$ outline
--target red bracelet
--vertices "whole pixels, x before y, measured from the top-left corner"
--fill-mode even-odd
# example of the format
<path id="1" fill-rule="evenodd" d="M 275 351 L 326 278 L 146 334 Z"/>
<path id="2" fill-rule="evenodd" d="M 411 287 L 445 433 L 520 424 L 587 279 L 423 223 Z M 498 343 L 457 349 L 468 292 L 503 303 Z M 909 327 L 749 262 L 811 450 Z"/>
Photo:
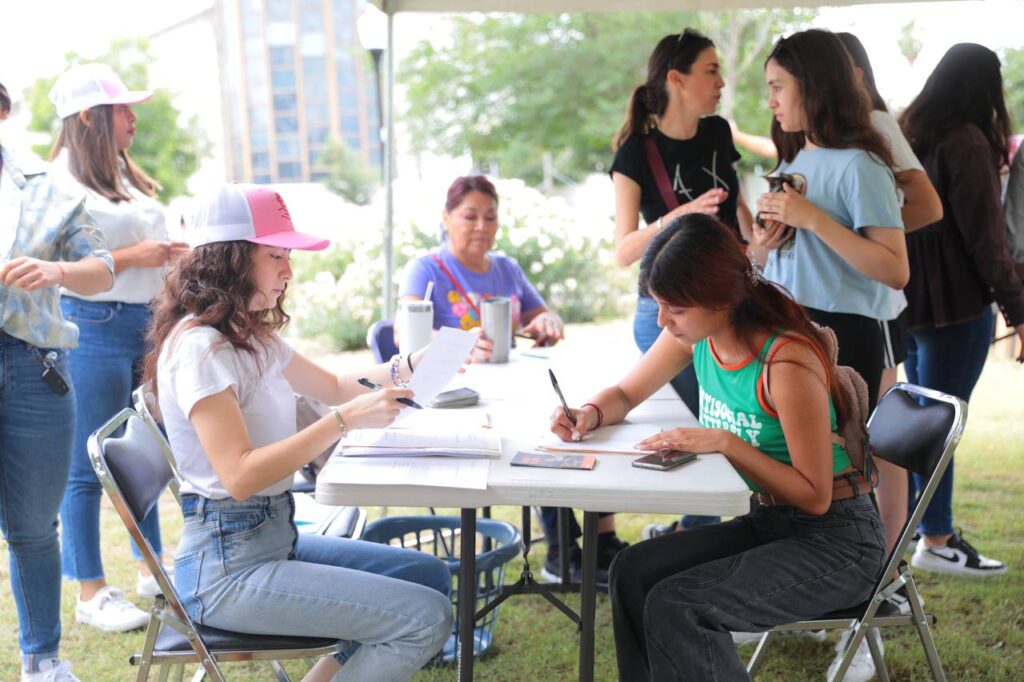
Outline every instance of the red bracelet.
<path id="1" fill-rule="evenodd" d="M 590 406 L 594 408 L 597 413 L 598 419 L 597 423 L 594 428 L 599 428 L 602 426 L 604 419 L 603 412 L 599 406 L 592 402 L 584 403 L 582 407 Z"/>
<path id="2" fill-rule="evenodd" d="M 65 277 L 65 272 L 63 268 L 59 262 L 55 263 L 60 271 L 61 275 L 58 285 L 59 286 L 63 286 L 64 281 Z"/>

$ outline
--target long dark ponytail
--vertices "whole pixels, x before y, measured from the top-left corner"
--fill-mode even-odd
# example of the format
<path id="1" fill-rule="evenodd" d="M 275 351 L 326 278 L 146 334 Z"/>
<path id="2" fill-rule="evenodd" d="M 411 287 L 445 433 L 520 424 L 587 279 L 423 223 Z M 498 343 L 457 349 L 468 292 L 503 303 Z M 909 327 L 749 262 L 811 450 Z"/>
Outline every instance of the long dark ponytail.
<path id="1" fill-rule="evenodd" d="M 647 248 L 640 265 L 640 280 L 655 296 L 673 306 L 702 308 L 714 310 L 731 309 L 733 327 L 739 340 L 755 355 L 758 351 L 757 342 L 760 335 L 780 332 L 805 338 L 814 345 L 821 357 L 828 358 L 824 338 L 801 307 L 781 288 L 757 274 L 745 253 L 745 248 L 733 231 L 714 217 L 702 214 L 686 214 L 662 229 Z M 840 420 L 847 412 L 848 406 L 835 378 L 836 367 L 828 364 L 825 369 L 831 396 Z"/>
<path id="2" fill-rule="evenodd" d="M 628 138 L 647 134 L 654 125 L 654 118 L 663 115 L 668 105 L 668 96 L 665 88 L 667 75 L 670 70 L 676 70 L 688 74 L 701 52 L 714 46 L 713 41 L 697 31 L 688 28 L 679 34 L 671 34 L 661 39 L 649 58 L 646 82 L 635 89 L 629 101 L 624 122 L 613 140 L 613 149 L 618 149 Z"/>

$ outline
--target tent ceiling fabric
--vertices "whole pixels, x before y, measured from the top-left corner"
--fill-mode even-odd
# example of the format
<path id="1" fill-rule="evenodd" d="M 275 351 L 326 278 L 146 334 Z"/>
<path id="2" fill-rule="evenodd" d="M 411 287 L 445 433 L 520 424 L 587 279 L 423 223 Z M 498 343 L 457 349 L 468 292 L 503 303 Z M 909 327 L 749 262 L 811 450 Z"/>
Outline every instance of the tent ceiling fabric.
<path id="1" fill-rule="evenodd" d="M 373 4 L 388 13 L 409 12 L 509 12 L 513 13 L 550 12 L 668 11 L 724 9 L 806 7 L 830 5 L 871 4 L 887 3 L 894 0 L 782 0 L 469 0 L 370 0 Z"/>

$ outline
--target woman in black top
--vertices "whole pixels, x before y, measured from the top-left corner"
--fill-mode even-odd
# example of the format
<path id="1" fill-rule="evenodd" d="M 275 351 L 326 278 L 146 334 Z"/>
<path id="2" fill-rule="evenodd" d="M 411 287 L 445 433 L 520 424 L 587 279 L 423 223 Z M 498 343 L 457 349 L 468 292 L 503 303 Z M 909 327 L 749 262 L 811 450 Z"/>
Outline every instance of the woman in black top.
<path id="1" fill-rule="evenodd" d="M 968 400 L 983 368 L 994 329 L 993 299 L 997 302 L 1008 323 L 1024 341 L 1024 286 L 1015 272 L 1007 240 L 1007 228 L 1000 204 L 999 167 L 1006 162 L 1011 125 L 1005 103 L 999 58 L 992 50 L 977 44 L 961 43 L 949 48 L 919 94 L 899 119 L 907 138 L 943 201 L 943 218 L 906 236 L 911 276 L 905 291 L 908 300 L 907 319 L 910 331 L 905 366 L 909 381 Z M 1005 563 L 981 555 L 953 529 L 953 466 L 951 462 L 925 513 L 919 528 L 922 537 L 912 558 L 913 567 L 956 575 L 977 577 L 1005 573 Z M 926 482 L 914 474 L 910 490 L 912 494 Z"/>
<path id="2" fill-rule="evenodd" d="M 664 226 L 688 212 L 714 215 L 746 241 L 753 217 L 741 197 L 739 180 L 733 165 L 739 158 L 727 120 L 715 115 L 724 83 L 714 42 L 696 31 L 688 29 L 662 38 L 649 58 L 647 81 L 634 90 L 623 125 L 613 141 L 616 152 L 611 171 L 616 201 L 616 259 L 624 267 L 638 261 L 655 235 Z M 641 286 L 634 323 L 634 337 L 638 347 L 645 353 L 658 337 L 657 305 Z M 672 380 L 671 384 L 693 414 L 699 413 L 698 384 L 691 366 Z M 683 517 L 683 527 L 718 521 L 717 517 Z M 651 526 L 644 530 L 647 537 L 673 527 Z M 657 176 L 663 173 L 670 187 L 660 188 Z M 652 142 L 660 168 L 652 165 Z M 645 226 L 638 224 L 641 213 Z"/>

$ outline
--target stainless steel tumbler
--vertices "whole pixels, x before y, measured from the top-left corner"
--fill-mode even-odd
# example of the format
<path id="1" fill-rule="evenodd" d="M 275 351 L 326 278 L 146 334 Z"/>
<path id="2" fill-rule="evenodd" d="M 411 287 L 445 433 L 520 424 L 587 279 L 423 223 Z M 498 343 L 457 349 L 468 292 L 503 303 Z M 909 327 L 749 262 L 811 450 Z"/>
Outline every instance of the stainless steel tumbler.
<path id="1" fill-rule="evenodd" d="M 511 300 L 507 297 L 496 297 L 481 301 L 481 312 L 482 332 L 484 337 L 492 342 L 493 347 L 489 362 L 494 363 L 503 363 L 508 362 L 512 339 L 512 321 Z"/>

